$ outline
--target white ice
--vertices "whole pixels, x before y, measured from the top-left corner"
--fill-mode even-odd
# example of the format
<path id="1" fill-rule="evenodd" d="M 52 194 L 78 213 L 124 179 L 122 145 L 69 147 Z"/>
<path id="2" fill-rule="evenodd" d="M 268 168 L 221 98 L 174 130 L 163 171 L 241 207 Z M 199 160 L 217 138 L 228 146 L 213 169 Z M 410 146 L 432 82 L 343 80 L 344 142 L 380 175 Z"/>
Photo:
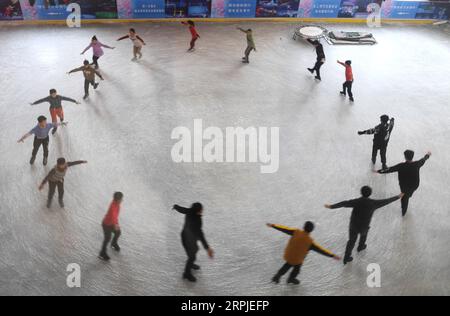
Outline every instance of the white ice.
<path id="1" fill-rule="evenodd" d="M 125 34 L 130 25 L 84 26 L 80 29 L 50 26 L 10 27 L 3 25 L 0 30 L 1 181 L 0 186 L 0 295 L 415 295 L 450 295 L 449 146 L 450 39 L 448 26 L 386 26 L 371 30 L 380 43 L 372 47 L 325 46 L 327 62 L 323 69 L 323 82 L 317 83 L 305 69 L 313 65 L 315 54 L 311 45 L 291 40 L 295 24 L 267 23 L 239 24 L 253 29 L 258 52 L 252 54 L 250 66 L 240 62 L 246 44 L 244 35 L 236 30 L 236 24 L 198 24 L 198 31 L 202 36 L 194 53 L 186 53 L 190 34 L 179 24 L 133 24 L 147 43 L 142 61 L 131 62 L 131 42 L 116 43 L 115 39 Z M 422 170 L 422 186 L 412 200 L 409 215 L 402 220 L 399 202 L 378 212 L 373 220 L 368 249 L 347 266 L 311 252 L 304 266 L 299 287 L 269 284 L 271 277 L 281 266 L 287 236 L 265 227 L 267 221 L 300 228 L 307 219 L 318 224 L 313 236 L 322 245 L 342 255 L 346 244 L 350 210 L 325 210 L 323 204 L 357 197 L 361 185 L 373 185 L 375 198 L 385 198 L 399 193 L 397 177 L 372 175 L 370 167 L 371 137 L 357 136 L 356 131 L 376 126 L 380 115 L 386 113 L 398 119 L 387 154 L 389 165 L 401 162 L 404 149 L 414 149 L 419 159 L 429 149 L 435 154 Z M 203 119 L 206 126 L 281 127 L 280 171 L 274 174 L 262 175 L 257 164 L 174 164 L 169 153 L 175 141 L 170 138 L 172 130 L 180 125 L 192 128 L 194 119 Z M 34 126 L 38 115 L 49 115 L 47 104 L 30 107 L 28 103 L 46 96 L 50 88 L 56 88 L 60 94 L 78 99 L 83 97 L 83 74 L 66 75 L 67 71 L 82 64 L 81 53 L 93 35 L 116 48 L 99 60 L 105 80 L 87 102 L 78 105 L 64 103 L 68 125 L 51 138 L 49 166 L 41 165 L 42 150 L 34 167 L 28 164 L 32 147 L 32 138 L 19 145 L 15 141 Z M 186 258 L 179 239 L 184 218 L 170 209 L 173 204 L 188 205 L 196 200 L 204 203 L 206 210 L 204 219 L 206 236 L 216 252 L 216 259 L 211 262 L 201 250 L 198 261 L 202 266 L 197 285 L 189 284 L 180 279 Z M 102 239 L 101 222 L 113 193 L 119 189 L 126 194 L 121 217 L 123 251 L 106 264 L 96 259 Z M 66 176 L 66 209 L 46 208 L 46 190 L 39 192 L 36 187 L 61 155 L 70 160 L 86 159 L 90 164 L 73 167 Z M 345 69 L 336 63 L 337 59 L 353 59 L 355 104 L 351 104 L 339 95 Z M 66 266 L 76 262 L 82 267 L 82 288 L 70 290 L 66 285 Z M 382 287 L 373 289 L 366 285 L 369 263 L 378 263 L 382 270 Z M 329 29 L 368 31 L 361 25 L 329 25 Z"/>

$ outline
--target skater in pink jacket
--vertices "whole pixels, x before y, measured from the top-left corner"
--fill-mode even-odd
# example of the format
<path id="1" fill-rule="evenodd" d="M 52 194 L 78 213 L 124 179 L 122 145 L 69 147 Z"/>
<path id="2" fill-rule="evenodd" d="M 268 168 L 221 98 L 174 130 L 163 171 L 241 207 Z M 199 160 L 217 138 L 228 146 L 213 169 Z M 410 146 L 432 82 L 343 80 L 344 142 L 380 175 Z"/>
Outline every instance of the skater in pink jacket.
<path id="1" fill-rule="evenodd" d="M 98 59 L 105 54 L 102 48 L 114 49 L 116 47 L 111 47 L 100 42 L 98 40 L 96 36 L 93 36 L 92 40 L 90 44 L 81 54 L 82 55 L 91 48 L 93 49 L 93 60 L 92 65 L 95 65 L 95 69 L 99 69 Z"/>

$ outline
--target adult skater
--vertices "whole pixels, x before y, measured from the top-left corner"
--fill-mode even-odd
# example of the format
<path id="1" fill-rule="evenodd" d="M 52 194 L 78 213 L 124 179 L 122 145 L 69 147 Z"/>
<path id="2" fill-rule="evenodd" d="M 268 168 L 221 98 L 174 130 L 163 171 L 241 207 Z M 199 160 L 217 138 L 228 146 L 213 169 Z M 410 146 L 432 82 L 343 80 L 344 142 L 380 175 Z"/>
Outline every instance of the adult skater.
<path id="1" fill-rule="evenodd" d="M 372 162 L 375 166 L 378 153 L 380 151 L 381 160 L 383 169 L 387 169 L 387 159 L 386 157 L 388 144 L 395 124 L 395 119 L 393 118 L 390 119 L 388 115 L 384 115 L 380 117 L 381 123 L 374 128 L 364 131 L 359 131 L 358 134 L 361 135 L 374 135 L 373 143 L 372 156 Z"/>
<path id="2" fill-rule="evenodd" d="M 207 242 L 202 229 L 202 224 L 203 206 L 199 203 L 194 203 L 189 209 L 176 205 L 172 208 L 182 214 L 186 215 L 184 227 L 181 235 L 183 246 L 187 254 L 188 258 L 183 276 L 183 278 L 191 282 L 197 282 L 196 278 L 192 275 L 192 270 L 200 270 L 199 266 L 195 264 L 197 254 L 199 250 L 198 241 L 200 241 L 211 259 L 214 257 L 214 252 Z"/>
<path id="3" fill-rule="evenodd" d="M 67 73 L 69 74 L 69 75 L 73 73 L 82 71 L 85 79 L 84 86 L 84 90 L 85 94 L 83 98 L 85 101 L 89 96 L 89 89 L 90 85 L 92 85 L 94 89 L 94 90 L 98 88 L 99 83 L 96 83 L 95 78 L 96 74 L 101 80 L 104 80 L 103 76 L 93 67 L 89 64 L 89 61 L 85 60 L 83 66 L 74 69 Z"/>
<path id="4" fill-rule="evenodd" d="M 245 57 L 242 58 L 243 62 L 248 64 L 249 63 L 249 59 L 250 53 L 254 50 L 256 53 L 256 46 L 254 42 L 253 33 L 252 29 L 248 29 L 246 30 L 238 27 L 237 29 L 246 34 L 247 42 L 247 47 L 245 51 Z"/>
<path id="5" fill-rule="evenodd" d="M 308 68 L 308 69 L 313 75 L 315 71 L 316 73 L 316 77 L 314 78 L 320 81 L 321 81 L 321 75 L 320 70 L 326 60 L 326 57 L 324 52 L 323 45 L 318 40 L 314 40 L 308 39 L 307 41 L 312 44 L 315 48 L 316 49 L 317 59 L 315 64 L 313 68 Z"/>
<path id="6" fill-rule="evenodd" d="M 98 61 L 104 54 L 104 52 L 102 48 L 115 49 L 115 47 L 112 47 L 104 44 L 99 41 L 98 40 L 96 36 L 93 36 L 90 45 L 84 49 L 84 51 L 80 54 L 82 55 L 91 48 L 93 49 L 93 58 L 92 65 L 95 65 L 95 69 L 99 69 L 99 66 Z"/>
<path id="7" fill-rule="evenodd" d="M 47 123 L 47 118 L 44 116 L 39 116 L 37 120 L 38 120 L 38 124 L 31 130 L 20 139 L 19 138 L 18 143 L 23 143 L 25 139 L 32 135 L 35 136 L 33 144 L 33 148 L 32 155 L 30 160 L 30 164 L 34 164 L 37 153 L 42 145 L 44 153 L 43 158 L 43 165 L 46 166 L 48 161 L 49 149 L 48 151 L 49 141 L 49 135 L 50 131 L 54 128 L 62 125 L 66 125 L 68 123 Z"/>
<path id="8" fill-rule="evenodd" d="M 121 248 L 118 244 L 119 237 L 121 236 L 121 229 L 119 225 L 119 217 L 121 204 L 123 200 L 123 193 L 119 192 L 115 192 L 113 196 L 113 200 L 110 205 L 109 209 L 102 223 L 103 230 L 104 234 L 104 239 L 101 251 L 99 255 L 99 258 L 105 261 L 111 260 L 107 253 L 107 248 L 112 238 L 112 242 L 111 246 L 115 251 L 120 252 Z M 114 235 L 114 238 L 111 237 Z"/>
<path id="9" fill-rule="evenodd" d="M 80 102 L 70 98 L 58 95 L 56 89 L 51 89 L 49 96 L 29 104 L 31 105 L 35 105 L 46 102 L 50 103 L 50 112 L 52 120 L 52 123 L 56 125 L 58 116 L 61 122 L 65 121 L 64 120 L 64 113 L 62 105 L 62 101 L 66 101 L 71 102 L 76 104 L 80 104 Z M 56 126 L 52 129 L 52 134 L 56 133 L 58 127 Z"/>
<path id="10" fill-rule="evenodd" d="M 190 49 L 189 47 L 188 52 L 191 52 L 195 50 L 195 46 L 196 42 L 200 37 L 196 29 L 195 24 L 192 20 L 190 20 L 186 22 L 180 22 L 184 25 L 188 26 L 191 34 Z"/>
<path id="11" fill-rule="evenodd" d="M 143 45 L 147 45 L 146 44 L 142 38 L 138 35 L 137 34 L 135 29 L 134 28 L 130 28 L 128 34 L 116 40 L 119 41 L 126 39 L 130 39 L 132 41 L 133 45 L 133 57 L 132 61 L 136 61 L 138 58 L 141 59 L 143 55 L 142 54 L 142 49 Z"/>
<path id="12" fill-rule="evenodd" d="M 293 269 L 287 282 L 289 284 L 293 284 L 297 285 L 301 283 L 297 278 L 300 272 L 300 270 L 306 257 L 311 250 L 328 257 L 333 258 L 338 261 L 341 259 L 328 250 L 323 248 L 314 242 L 310 235 L 314 229 L 314 224 L 311 222 L 306 222 L 304 226 L 304 230 L 296 229 L 273 224 L 267 224 L 268 227 L 273 228 L 289 235 L 292 236 L 285 251 L 284 259 L 286 260 L 286 263 L 272 279 L 272 282 L 277 284 L 280 282 L 280 278 L 288 272 L 292 267 Z"/>
<path id="13" fill-rule="evenodd" d="M 402 206 L 402 215 L 406 216 L 408 209 L 410 199 L 413 195 L 420 185 L 420 170 L 424 165 L 427 160 L 431 157 L 432 153 L 428 152 L 421 160 L 417 161 L 413 161 L 415 154 L 413 150 L 408 150 L 404 152 L 405 162 L 389 168 L 377 171 L 378 173 L 383 174 L 393 173 L 397 172 L 400 186 L 401 190 L 404 194 L 401 202 Z"/>
<path id="14" fill-rule="evenodd" d="M 380 200 L 369 199 L 372 194 L 372 188 L 368 186 L 364 186 L 361 190 L 361 197 L 356 199 L 345 201 L 332 205 L 326 204 L 325 207 L 329 209 L 348 208 L 353 208 L 350 223 L 349 234 L 350 238 L 347 244 L 344 260 L 344 265 L 353 261 L 352 255 L 358 236 L 360 236 L 359 245 L 357 249 L 358 252 L 364 251 L 367 247 L 366 243 L 371 223 L 374 213 L 376 210 L 396 201 L 403 197 L 403 193 L 388 199 Z"/>
<path id="15" fill-rule="evenodd" d="M 346 96 L 348 92 L 350 102 L 354 102 L 354 100 L 352 90 L 353 82 L 354 80 L 352 68 L 352 62 L 348 59 L 345 63 L 338 60 L 337 63 L 345 67 L 345 74 L 346 80 L 343 85 L 343 89 L 340 93 L 341 95 Z"/>
<path id="16" fill-rule="evenodd" d="M 52 203 L 53 197 L 57 188 L 58 188 L 59 202 L 61 208 L 64 208 L 64 200 L 63 202 L 64 194 L 64 178 L 69 167 L 75 166 L 76 165 L 88 163 L 85 161 L 66 162 L 65 158 L 59 158 L 57 161 L 57 165 L 51 170 L 42 182 L 40 186 L 39 185 L 39 190 L 42 190 L 48 181 L 49 187 L 47 204 L 47 208 L 50 208 Z"/>

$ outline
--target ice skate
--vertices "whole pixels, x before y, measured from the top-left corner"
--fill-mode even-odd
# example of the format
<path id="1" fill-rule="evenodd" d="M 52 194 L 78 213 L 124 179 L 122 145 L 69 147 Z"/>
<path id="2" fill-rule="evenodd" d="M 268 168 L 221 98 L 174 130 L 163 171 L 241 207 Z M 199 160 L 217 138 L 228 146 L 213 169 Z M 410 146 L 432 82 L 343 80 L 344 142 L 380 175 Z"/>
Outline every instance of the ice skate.
<path id="1" fill-rule="evenodd" d="M 59 204 L 62 209 L 63 208 L 65 207 L 64 202 L 61 198 L 59 201 Z"/>
<path id="2" fill-rule="evenodd" d="M 43 165 L 46 166 L 48 162 L 48 158 L 46 157 L 44 157 L 43 160 Z"/>
<path id="3" fill-rule="evenodd" d="M 193 283 L 197 282 L 197 279 L 190 273 L 184 273 L 183 278 L 184 279 L 190 281 L 188 282 L 193 282 Z"/>
<path id="4" fill-rule="evenodd" d="M 111 247 L 114 251 L 119 252 L 121 251 L 121 247 L 117 244 L 113 244 L 115 245 L 111 245 Z"/>
<path id="5" fill-rule="evenodd" d="M 98 257 L 99 259 L 108 262 L 106 261 L 110 261 L 111 258 L 105 253 L 101 253 Z"/>
<path id="6" fill-rule="evenodd" d="M 345 266 L 348 262 L 349 263 L 353 262 L 353 259 L 354 261 L 353 257 L 347 257 L 345 258 L 344 258 L 343 262 Z"/>
<path id="7" fill-rule="evenodd" d="M 367 249 L 367 245 L 362 245 L 357 248 L 357 252 L 361 252 Z"/>
<path id="8" fill-rule="evenodd" d="M 54 128 L 52 131 L 52 135 L 55 135 L 57 131 L 57 128 Z"/>
<path id="9" fill-rule="evenodd" d="M 343 91 L 340 92 L 340 94 L 345 97 L 346 97 L 346 93 Z"/>
<path id="10" fill-rule="evenodd" d="M 195 264 L 193 264 L 192 267 L 192 269 L 197 271 L 201 269 L 201 267 L 199 265 Z"/>
<path id="11" fill-rule="evenodd" d="M 292 278 L 288 279 L 287 283 L 289 284 L 298 285 L 300 284 L 300 281 L 297 279 L 290 279 Z"/>
<path id="12" fill-rule="evenodd" d="M 273 282 L 271 283 L 279 284 L 280 282 L 280 276 L 277 275 L 273 277 L 271 281 Z"/>
<path id="13" fill-rule="evenodd" d="M 30 160 L 30 164 L 33 165 L 36 159 L 36 156 L 32 156 Z"/>
<path id="14" fill-rule="evenodd" d="M 307 68 L 307 69 L 312 75 L 314 72 L 314 70 L 310 68 Z"/>
<path id="15" fill-rule="evenodd" d="M 317 76 L 314 78 L 319 81 L 321 81 L 321 77 Z"/>
<path id="16" fill-rule="evenodd" d="M 99 84 L 100 83 L 95 83 L 94 86 L 94 90 L 96 90 L 98 88 Z"/>
<path id="17" fill-rule="evenodd" d="M 354 98 L 352 97 L 349 98 L 350 102 L 354 102 Z"/>
<path id="18" fill-rule="evenodd" d="M 85 94 L 87 95 L 84 95 L 83 100 L 85 100 L 89 98 L 89 94 Z"/>

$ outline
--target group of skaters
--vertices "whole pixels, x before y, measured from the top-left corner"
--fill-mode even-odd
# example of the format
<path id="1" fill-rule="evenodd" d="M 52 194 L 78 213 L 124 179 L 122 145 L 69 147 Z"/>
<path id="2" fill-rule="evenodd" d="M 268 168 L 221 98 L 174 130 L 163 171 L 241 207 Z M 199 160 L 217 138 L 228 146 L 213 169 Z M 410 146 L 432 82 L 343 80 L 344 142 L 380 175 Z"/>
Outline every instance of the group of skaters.
<path id="1" fill-rule="evenodd" d="M 389 168 L 387 164 L 387 150 L 390 138 L 394 128 L 395 119 L 383 114 L 380 119 L 381 123 L 371 129 L 357 132 L 361 135 L 374 135 L 372 153 L 372 162 L 374 166 L 374 172 L 381 174 L 398 173 L 401 193 L 388 199 L 378 200 L 371 199 L 373 189 L 368 186 L 361 188 L 361 197 L 331 205 L 325 204 L 327 209 L 349 208 L 353 209 L 350 221 L 349 238 L 343 260 L 344 264 L 352 262 L 354 248 L 359 238 L 357 251 L 361 252 L 367 249 L 367 240 L 373 215 L 379 209 L 400 199 L 403 217 L 407 214 L 409 201 L 420 185 L 420 170 L 431 156 L 428 152 L 421 160 L 414 161 L 415 153 L 410 150 L 404 151 L 405 161 Z M 340 257 L 316 243 L 311 235 L 315 227 L 314 223 L 307 221 L 302 229 L 292 228 L 276 224 L 266 225 L 291 236 L 284 255 L 285 263 L 272 279 L 273 283 L 279 283 L 282 276 L 292 270 L 287 282 L 295 285 L 301 283 L 297 278 L 305 259 L 310 251 L 341 261 Z M 39 116 L 37 125 L 17 141 L 22 142 L 34 134 L 33 148 L 30 164 L 34 165 L 40 147 L 43 146 L 43 166 L 48 164 L 50 133 L 55 134 L 60 126 L 67 126 L 62 105 L 63 101 L 80 104 L 77 100 L 59 95 L 55 89 L 51 89 L 49 95 L 30 104 L 37 105 L 45 102 L 50 104 L 51 124 L 44 115 Z M 210 258 L 214 258 L 214 250 L 209 246 L 202 228 L 203 204 L 196 202 L 189 209 L 175 204 L 172 209 L 185 216 L 185 224 L 181 235 L 182 243 L 188 257 L 183 275 L 186 280 L 196 282 L 193 272 L 200 269 L 196 262 L 200 241 Z M 102 223 L 104 238 L 99 256 L 103 261 L 109 261 L 108 249 L 109 245 L 115 252 L 120 252 L 119 239 L 121 235 L 119 220 L 121 205 L 125 195 L 121 192 L 116 192 Z M 70 162 L 63 158 L 58 158 L 56 164 L 39 185 L 39 191 L 48 183 L 47 208 L 51 207 L 53 198 L 57 189 L 59 205 L 64 209 L 64 179 L 68 169 L 73 166 L 88 163 L 84 160 Z M 82 71 L 85 79 L 84 88 L 85 92 L 84 99 L 88 98 L 90 85 L 97 90 L 96 75 L 103 81 L 103 77 L 99 71 L 99 60 L 104 54 L 103 48 L 114 49 L 114 47 L 102 44 L 95 35 L 81 54 L 91 49 L 93 50 L 92 62 L 85 60 L 82 66 L 69 71 L 68 74 Z M 130 39 L 133 44 L 133 61 L 142 58 L 142 47 L 146 44 L 134 29 L 130 29 L 128 34 L 117 40 Z M 316 48 L 317 60 L 313 68 L 307 68 L 312 73 L 316 73 L 316 80 L 321 80 L 321 70 L 326 58 L 322 44 L 318 41 L 308 40 Z M 353 80 L 352 64 L 349 60 L 345 62 L 337 61 L 346 69 L 345 74 L 346 78 L 341 95 L 348 95 L 353 103 L 352 85 Z M 247 46 L 242 62 L 248 63 L 251 52 L 256 50 L 252 29 L 237 29 L 246 34 Z M 181 22 L 188 26 L 192 37 L 188 51 L 193 51 L 197 41 L 200 37 L 193 21 Z M 375 168 L 378 152 L 380 152 L 382 168 L 376 172 Z"/>

